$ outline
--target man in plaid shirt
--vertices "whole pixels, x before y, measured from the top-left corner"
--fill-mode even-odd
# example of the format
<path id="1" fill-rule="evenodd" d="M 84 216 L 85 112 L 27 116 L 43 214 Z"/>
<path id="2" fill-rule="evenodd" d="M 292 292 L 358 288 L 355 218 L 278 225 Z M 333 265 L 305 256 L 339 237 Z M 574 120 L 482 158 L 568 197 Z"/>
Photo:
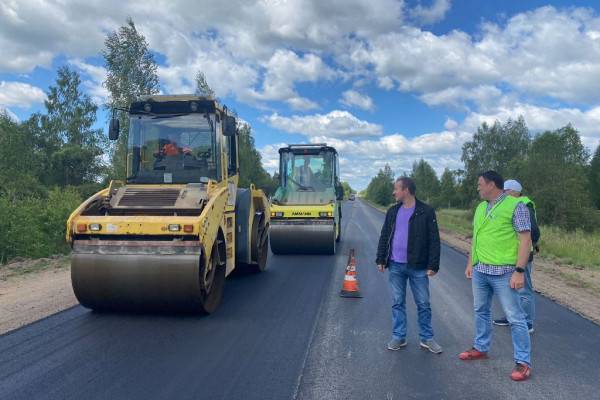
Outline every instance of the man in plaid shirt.
<path id="1" fill-rule="evenodd" d="M 503 178 L 494 171 L 488 171 L 478 176 L 478 191 L 483 201 L 477 208 L 474 217 L 472 247 L 465 272 L 466 277 L 472 280 L 472 286 L 474 301 L 475 327 L 475 335 L 473 347 L 459 355 L 459 359 L 467 361 L 487 358 L 491 343 L 492 329 L 491 308 L 493 295 L 497 295 L 499 301 L 511 327 L 515 366 L 512 371 L 511 378 L 516 381 L 526 380 L 531 374 L 531 346 L 526 317 L 521 305 L 519 294 L 524 285 L 524 272 L 528 262 L 531 243 L 531 227 L 528 207 L 511 196 L 507 196 L 503 191 Z"/>

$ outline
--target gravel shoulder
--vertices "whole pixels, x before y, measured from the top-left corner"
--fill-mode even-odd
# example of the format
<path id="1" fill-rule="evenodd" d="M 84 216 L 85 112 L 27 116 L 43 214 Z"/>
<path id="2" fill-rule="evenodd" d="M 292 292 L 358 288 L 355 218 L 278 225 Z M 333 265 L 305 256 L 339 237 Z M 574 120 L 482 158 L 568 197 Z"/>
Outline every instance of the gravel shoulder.
<path id="1" fill-rule="evenodd" d="M 600 273 L 570 265 L 561 264 L 553 261 L 537 257 L 534 261 L 533 276 L 533 284 L 536 291 L 590 320 L 600 325 Z M 440 230 L 441 240 L 457 250 L 466 254 L 470 251 L 471 241 L 462 235 L 445 230 Z"/>
<path id="2" fill-rule="evenodd" d="M 57 257 L 48 259 L 30 260 L 23 260 L 5 265 L 0 268 L 0 335 L 78 304 L 72 290 L 70 275 L 70 260 L 66 257 Z"/>

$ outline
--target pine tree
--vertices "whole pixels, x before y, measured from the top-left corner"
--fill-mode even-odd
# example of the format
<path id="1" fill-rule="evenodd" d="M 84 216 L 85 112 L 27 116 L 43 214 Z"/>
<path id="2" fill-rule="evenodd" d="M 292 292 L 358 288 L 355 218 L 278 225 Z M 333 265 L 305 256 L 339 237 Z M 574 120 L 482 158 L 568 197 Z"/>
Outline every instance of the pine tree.
<path id="1" fill-rule="evenodd" d="M 446 207 L 449 208 L 457 206 L 457 190 L 455 177 L 455 173 L 448 168 L 445 168 L 440 180 L 440 188 L 439 195 L 437 200 L 437 204 L 442 207 Z"/>
<path id="2" fill-rule="evenodd" d="M 239 162 L 240 174 L 239 187 L 249 187 L 251 183 L 257 187 L 262 189 L 268 194 L 274 193 L 277 186 L 277 181 L 271 177 L 262 165 L 261 156 L 256 148 L 251 126 L 247 124 L 240 124 L 238 127 L 239 153 Z"/>
<path id="3" fill-rule="evenodd" d="M 204 72 L 198 71 L 195 78 L 196 86 L 195 94 L 199 96 L 212 97 L 214 98 L 215 94 L 213 90 L 209 85 L 207 81 Z"/>
<path id="4" fill-rule="evenodd" d="M 68 67 L 63 65 L 58 71 L 56 85 L 50 86 L 47 99 L 45 103 L 46 113 L 33 118 L 31 122 L 38 121 L 40 125 L 39 139 L 46 152 L 46 167 L 42 179 L 45 184 L 62 186 L 71 185 L 78 185 L 95 182 L 105 170 L 101 158 L 105 145 L 105 141 L 101 130 L 93 129 L 96 119 L 97 105 L 93 103 L 90 96 L 82 92 L 80 87 L 81 81 L 79 74 Z"/>
<path id="5" fill-rule="evenodd" d="M 159 81 L 157 73 L 157 64 L 144 36 L 138 32 L 132 19 L 128 18 L 126 24 L 115 31 L 108 34 L 105 43 L 105 48 L 102 52 L 107 70 L 107 79 L 103 84 L 109 92 L 109 101 L 106 108 L 112 109 L 121 108 L 115 112 L 120 121 L 121 133 L 118 141 L 113 150 L 112 159 L 113 177 L 124 178 L 126 173 L 126 157 L 129 127 L 127 113 L 122 109 L 128 109 L 130 103 L 140 95 L 159 94 Z"/>
<path id="6" fill-rule="evenodd" d="M 370 182 L 366 190 L 366 195 L 367 199 L 375 203 L 386 207 L 394 201 L 393 194 L 394 176 L 393 172 L 387 163 L 382 170 L 381 168 L 377 174 Z"/>
<path id="7" fill-rule="evenodd" d="M 593 202 L 596 208 L 600 210 L 600 143 L 595 152 L 590 165 L 589 174 L 589 186 Z"/>
<path id="8" fill-rule="evenodd" d="M 440 189 L 440 184 L 435 172 L 429 163 L 423 159 L 413 163 L 411 178 L 414 179 L 417 190 L 417 197 L 418 197 L 427 203 L 433 203 L 438 196 Z"/>

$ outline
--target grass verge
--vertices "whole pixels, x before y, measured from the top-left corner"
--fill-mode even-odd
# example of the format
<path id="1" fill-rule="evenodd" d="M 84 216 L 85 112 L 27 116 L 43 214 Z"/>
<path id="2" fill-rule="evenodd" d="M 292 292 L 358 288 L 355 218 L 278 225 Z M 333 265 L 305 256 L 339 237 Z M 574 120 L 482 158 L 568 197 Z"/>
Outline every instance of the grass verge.
<path id="1" fill-rule="evenodd" d="M 5 280 L 27 274 L 39 272 L 49 269 L 57 269 L 68 268 L 70 264 L 70 257 L 59 255 L 48 258 L 32 259 L 17 259 L 5 265 L 0 265 L 0 280 Z"/>
<path id="2" fill-rule="evenodd" d="M 582 268 L 600 272 L 600 231 L 589 233 L 579 230 L 569 232 L 553 226 L 541 226 L 540 255 L 545 258 L 553 260 L 562 264 L 569 264 L 577 268 Z M 437 211 L 439 226 L 444 229 L 469 237 L 472 235 L 472 229 L 471 214 L 469 210 L 446 209 L 441 209 Z"/>

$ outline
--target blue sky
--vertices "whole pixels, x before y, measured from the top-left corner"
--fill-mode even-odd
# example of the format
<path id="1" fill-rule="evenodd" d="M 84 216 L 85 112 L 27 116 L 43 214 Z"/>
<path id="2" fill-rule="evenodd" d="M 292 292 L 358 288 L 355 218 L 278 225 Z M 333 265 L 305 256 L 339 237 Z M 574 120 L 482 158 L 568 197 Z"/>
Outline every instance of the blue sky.
<path id="1" fill-rule="evenodd" d="M 217 4 L 206 1 L 161 1 L 129 2 L 102 0 L 53 2 L 0 0 L 0 107 L 22 120 L 42 108 L 48 86 L 54 83 L 57 67 L 67 64 L 81 73 L 84 88 L 99 105 L 105 102 L 108 95 L 102 86 L 106 74 L 100 54 L 106 34 L 120 27 L 130 15 L 147 40 L 158 62 L 162 93 L 191 93 L 195 71 L 202 70 L 219 98 L 252 126 L 266 167 L 272 172 L 277 166 L 277 148 L 286 143 L 325 142 L 336 146 L 341 155 L 342 177 L 361 190 L 386 162 L 399 174 L 410 169 L 413 162 L 424 157 L 440 174 L 445 167 L 461 168 L 460 149 L 482 122 L 504 121 L 522 115 L 533 133 L 571 123 L 579 130 L 585 144 L 593 151 L 600 141 L 600 15 L 596 1 L 544 1 L 374 0 L 313 1 L 291 0 L 231 0 Z M 101 112 L 98 124 L 103 127 L 107 115 Z"/>

